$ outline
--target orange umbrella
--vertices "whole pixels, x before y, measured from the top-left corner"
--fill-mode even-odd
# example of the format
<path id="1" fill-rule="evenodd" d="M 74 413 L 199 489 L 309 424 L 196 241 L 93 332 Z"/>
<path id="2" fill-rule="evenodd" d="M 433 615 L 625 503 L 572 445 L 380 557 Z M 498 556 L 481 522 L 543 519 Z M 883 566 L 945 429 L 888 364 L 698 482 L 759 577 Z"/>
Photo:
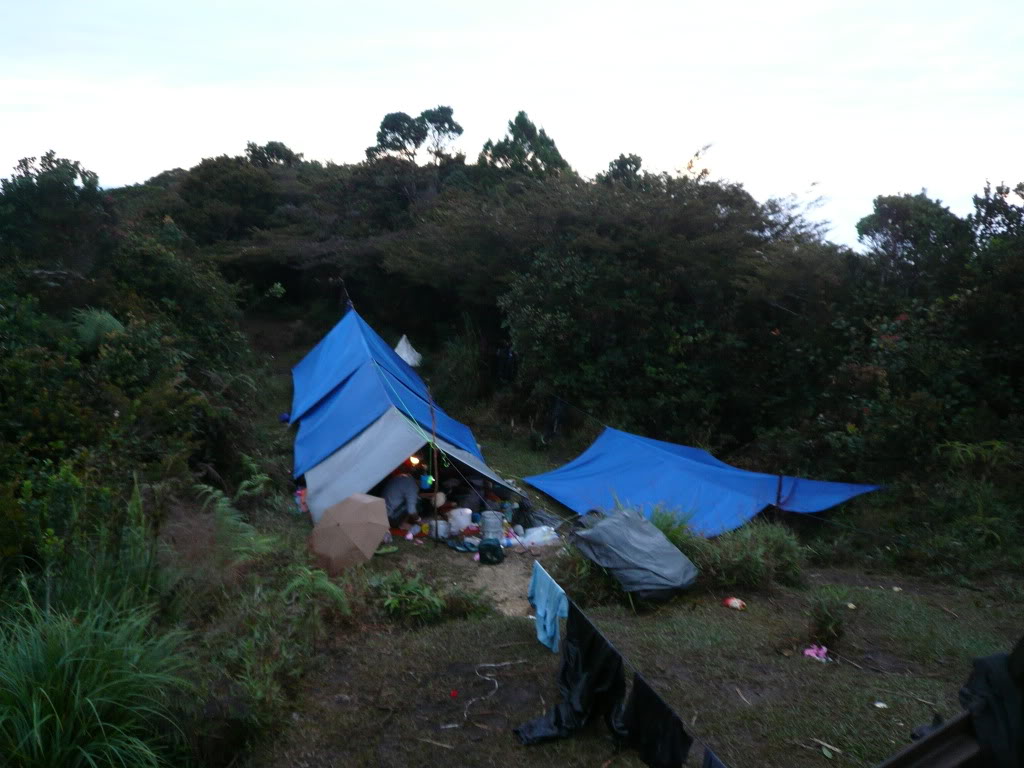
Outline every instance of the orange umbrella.
<path id="1" fill-rule="evenodd" d="M 309 545 L 319 565 L 331 575 L 335 575 L 346 568 L 368 561 L 374 554 L 389 528 L 384 499 L 363 494 L 354 494 L 326 510 L 310 535 Z"/>

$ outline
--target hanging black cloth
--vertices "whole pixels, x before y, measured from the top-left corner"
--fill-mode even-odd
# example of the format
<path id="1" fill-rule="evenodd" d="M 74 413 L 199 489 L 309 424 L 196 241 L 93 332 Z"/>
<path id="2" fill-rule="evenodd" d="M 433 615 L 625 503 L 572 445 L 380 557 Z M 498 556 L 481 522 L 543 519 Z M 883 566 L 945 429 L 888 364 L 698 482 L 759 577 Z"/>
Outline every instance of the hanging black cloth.
<path id="1" fill-rule="evenodd" d="M 565 738 L 586 725 L 594 716 L 602 716 L 611 732 L 620 743 L 637 749 L 643 761 L 652 768 L 682 768 L 693 740 L 685 731 L 681 720 L 639 674 L 635 674 L 631 695 L 626 699 L 624 662 L 621 656 L 574 603 L 570 601 L 558 683 L 560 700 L 549 712 L 514 729 L 514 733 L 522 744 L 529 745 Z"/>
<path id="2" fill-rule="evenodd" d="M 622 732 L 618 723 L 625 694 L 625 681 L 622 657 L 603 637 L 574 603 L 570 601 L 563 651 L 558 680 L 560 702 L 544 715 L 519 726 L 513 732 L 522 744 L 529 745 L 565 738 L 588 723 L 594 715 L 602 715 L 612 732 Z"/>
<path id="3" fill-rule="evenodd" d="M 681 719 L 653 690 L 638 672 L 634 677 L 633 687 L 621 719 L 623 742 L 638 751 L 643 762 L 652 768 L 680 768 L 686 761 L 693 739 L 685 732 Z"/>

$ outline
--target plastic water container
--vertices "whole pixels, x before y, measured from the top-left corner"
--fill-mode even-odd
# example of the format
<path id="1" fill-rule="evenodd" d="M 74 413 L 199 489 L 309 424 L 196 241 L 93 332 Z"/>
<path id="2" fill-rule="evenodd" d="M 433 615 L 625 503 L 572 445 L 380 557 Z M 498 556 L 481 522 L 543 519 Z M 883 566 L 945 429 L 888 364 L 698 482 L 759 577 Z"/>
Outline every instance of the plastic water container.
<path id="1" fill-rule="evenodd" d="M 466 508 L 457 508 L 449 511 L 449 521 L 451 533 L 455 535 L 461 534 L 466 527 L 469 526 L 472 520 L 472 513 L 470 509 Z"/>
<path id="2" fill-rule="evenodd" d="M 503 524 L 504 520 L 503 516 L 499 511 L 487 510 L 481 513 L 481 539 L 494 539 L 499 540 L 503 538 Z"/>
<path id="3" fill-rule="evenodd" d="M 429 534 L 431 537 L 442 538 L 448 538 L 450 531 L 450 526 L 449 522 L 442 520 L 431 520 L 429 523 Z"/>

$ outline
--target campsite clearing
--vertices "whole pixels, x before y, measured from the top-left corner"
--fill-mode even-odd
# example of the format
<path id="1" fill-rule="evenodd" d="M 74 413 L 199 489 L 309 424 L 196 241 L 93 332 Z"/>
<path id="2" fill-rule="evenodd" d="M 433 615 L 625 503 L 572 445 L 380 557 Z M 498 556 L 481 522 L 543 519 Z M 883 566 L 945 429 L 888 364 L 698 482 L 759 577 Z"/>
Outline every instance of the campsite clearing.
<path id="1" fill-rule="evenodd" d="M 693 735 L 707 742 L 729 766 L 872 766 L 907 743 L 912 727 L 930 722 L 934 711 L 948 717 L 960 710 L 956 693 L 966 679 L 972 657 L 1008 649 L 1016 638 L 1016 608 L 985 592 L 937 586 L 922 580 L 850 571 L 812 570 L 807 588 L 745 594 L 749 608 L 741 613 L 721 607 L 721 595 L 698 590 L 659 609 L 637 615 L 622 606 L 588 609 L 595 624 L 680 715 Z M 453 621 L 415 631 L 384 623 L 335 637 L 320 653 L 301 687 L 293 715 L 271 748 L 249 759 L 250 768 L 455 765 L 596 766 L 611 760 L 615 768 L 642 765 L 632 752 L 616 753 L 601 722 L 574 738 L 547 745 L 520 747 L 511 734 L 512 727 L 543 712 L 555 700 L 558 657 L 537 643 L 533 623 L 522 615 L 496 615 L 488 618 Z M 419 570 L 429 584 L 473 586 L 482 572 L 519 581 L 530 558 L 511 556 L 504 564 L 489 569 L 445 548 L 401 542 L 398 554 L 373 560 L 371 570 L 405 567 Z M 849 610 L 839 661 L 822 665 L 801 655 L 807 632 L 809 599 L 827 585 L 841 589 L 857 607 Z M 493 673 L 500 687 L 489 698 L 466 704 L 495 690 L 477 671 L 477 665 L 520 661 Z M 823 741 L 842 750 L 827 759 L 817 741 Z"/>
<path id="2" fill-rule="evenodd" d="M 884 571 L 810 569 L 804 589 L 774 588 L 740 593 L 749 609 L 735 612 L 720 605 L 724 594 L 697 587 L 663 607 L 636 615 L 623 605 L 588 608 L 587 614 L 630 663 L 646 676 L 698 739 L 704 740 L 732 767 L 872 766 L 908 743 L 911 728 L 931 721 L 934 711 L 948 717 L 961 710 L 955 696 L 969 674 L 971 657 L 1008 650 L 1019 634 L 1020 604 L 985 588 L 946 587 Z M 537 643 L 533 622 L 526 618 L 525 595 L 531 557 L 511 553 L 500 566 L 484 566 L 439 544 L 398 541 L 398 553 L 376 558 L 355 573 L 357 578 L 398 569 L 417 573 L 438 591 L 456 586 L 486 591 L 497 611 L 486 618 L 453 620 L 421 629 L 404 628 L 369 610 L 356 626 L 340 630 L 318 648 L 310 669 L 293 693 L 293 711 L 241 765 L 251 768 L 330 768 L 337 766 L 600 766 L 630 768 L 642 765 L 634 753 L 616 751 L 600 721 L 566 741 L 531 747 L 518 746 L 510 730 L 554 704 L 559 657 Z M 582 434 L 544 454 L 530 449 L 527 436 L 482 414 L 464 416 L 477 435 L 492 468 L 502 476 L 517 478 L 549 470 L 578 454 L 596 434 Z M 808 611 L 816 595 L 829 585 L 840 590 L 850 604 L 836 662 L 823 664 L 801 656 L 808 639 Z M 492 671 L 499 688 L 478 674 L 478 665 L 518 662 Z M 288 524 L 300 539 L 308 533 L 308 521 L 293 519 Z M 689 764 L 699 764 L 700 749 L 694 749 Z M 837 748 L 826 756 L 820 741 Z"/>

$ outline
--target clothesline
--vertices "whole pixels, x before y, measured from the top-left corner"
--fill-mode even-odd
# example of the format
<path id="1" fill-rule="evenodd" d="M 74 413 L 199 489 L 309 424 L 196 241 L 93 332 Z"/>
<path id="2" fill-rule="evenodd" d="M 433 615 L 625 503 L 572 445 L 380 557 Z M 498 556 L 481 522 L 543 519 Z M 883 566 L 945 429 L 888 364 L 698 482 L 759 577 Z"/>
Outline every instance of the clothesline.
<path id="1" fill-rule="evenodd" d="M 547 713 L 514 729 L 516 736 L 525 745 L 564 738 L 585 725 L 595 715 L 603 715 L 610 730 L 622 741 L 638 749 L 642 760 L 652 768 L 677 768 L 685 763 L 691 747 L 697 742 L 704 750 L 703 768 L 726 768 L 708 746 L 687 732 L 680 717 L 654 690 L 634 664 L 622 655 L 539 563 L 535 563 L 530 589 L 531 602 L 542 600 L 555 601 L 554 605 L 535 604 L 538 640 L 551 647 L 544 639 L 558 643 L 558 632 L 550 627 L 552 618 L 557 628 L 560 600 L 567 605 L 567 623 L 558 684 L 566 697 Z M 555 588 L 536 588 L 535 583 L 542 574 Z M 626 669 L 633 673 L 633 684 L 627 699 L 626 690 Z"/>

